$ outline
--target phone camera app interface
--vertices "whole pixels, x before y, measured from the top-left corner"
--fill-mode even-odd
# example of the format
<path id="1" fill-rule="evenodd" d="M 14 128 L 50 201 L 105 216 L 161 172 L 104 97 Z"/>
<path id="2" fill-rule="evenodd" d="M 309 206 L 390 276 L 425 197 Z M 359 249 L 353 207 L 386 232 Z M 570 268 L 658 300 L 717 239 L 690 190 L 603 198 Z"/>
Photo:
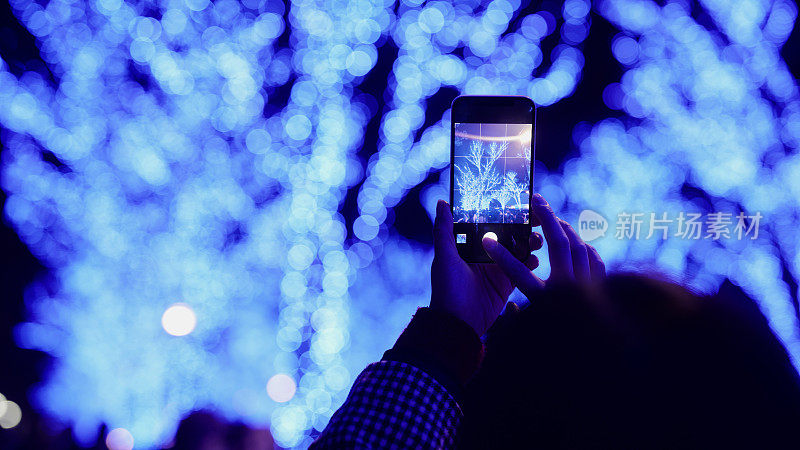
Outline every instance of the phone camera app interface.
<path id="1" fill-rule="evenodd" d="M 456 123 L 454 139 L 454 222 L 471 223 L 508 223 L 529 224 L 529 199 L 532 129 L 532 124 Z"/>

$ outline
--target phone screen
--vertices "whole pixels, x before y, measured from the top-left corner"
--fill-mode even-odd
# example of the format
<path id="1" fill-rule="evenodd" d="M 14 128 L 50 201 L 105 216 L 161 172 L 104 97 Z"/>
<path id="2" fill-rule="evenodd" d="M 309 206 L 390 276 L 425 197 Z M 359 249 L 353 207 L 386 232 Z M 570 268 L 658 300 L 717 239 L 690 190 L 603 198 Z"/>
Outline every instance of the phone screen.
<path id="1" fill-rule="evenodd" d="M 455 223 L 518 224 L 530 224 L 529 207 L 533 125 L 521 123 L 455 123 L 453 141 L 453 215 Z"/>

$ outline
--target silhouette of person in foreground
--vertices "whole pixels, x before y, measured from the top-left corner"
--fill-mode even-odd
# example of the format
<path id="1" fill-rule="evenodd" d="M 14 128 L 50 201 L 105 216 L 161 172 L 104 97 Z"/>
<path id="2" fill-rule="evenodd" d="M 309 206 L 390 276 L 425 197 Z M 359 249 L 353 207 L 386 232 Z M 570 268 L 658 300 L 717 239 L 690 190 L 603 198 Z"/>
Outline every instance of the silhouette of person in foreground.
<path id="1" fill-rule="evenodd" d="M 337 411 L 311 448 L 606 448 L 611 449 L 678 448 L 800 448 L 800 380 L 787 355 L 755 305 L 732 301 L 721 296 L 701 297 L 680 286 L 663 280 L 623 274 L 606 277 L 604 265 L 594 248 L 584 243 L 570 225 L 556 217 L 544 198 L 534 195 L 532 213 L 545 235 L 531 234 L 531 248 L 538 251 L 547 240 L 552 275 L 545 282 L 531 272 L 539 263 L 533 254 L 523 263 L 495 241 L 485 237 L 482 243 L 495 264 L 467 264 L 458 256 L 452 233 L 452 218 L 447 202 L 439 201 L 434 228 L 435 255 L 432 266 L 432 295 L 430 307 L 419 309 L 392 349 L 358 376 L 344 405 Z M 530 304 L 522 309 L 506 301 L 515 286 L 528 297 Z"/>

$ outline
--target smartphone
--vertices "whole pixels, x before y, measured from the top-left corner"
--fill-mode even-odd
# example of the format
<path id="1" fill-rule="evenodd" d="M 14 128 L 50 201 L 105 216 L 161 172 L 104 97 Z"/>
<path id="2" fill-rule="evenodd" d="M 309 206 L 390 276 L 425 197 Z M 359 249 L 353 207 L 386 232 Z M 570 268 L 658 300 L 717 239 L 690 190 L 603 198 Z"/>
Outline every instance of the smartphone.
<path id="1" fill-rule="evenodd" d="M 459 96 L 452 102 L 451 117 L 451 148 L 450 203 L 454 221 L 454 236 L 459 254 L 467 263 L 487 263 L 492 261 L 481 245 L 482 238 L 488 233 L 493 233 L 497 241 L 522 261 L 530 255 L 529 240 L 532 226 L 530 212 L 533 178 L 533 168 L 536 107 L 532 100 L 523 96 Z"/>

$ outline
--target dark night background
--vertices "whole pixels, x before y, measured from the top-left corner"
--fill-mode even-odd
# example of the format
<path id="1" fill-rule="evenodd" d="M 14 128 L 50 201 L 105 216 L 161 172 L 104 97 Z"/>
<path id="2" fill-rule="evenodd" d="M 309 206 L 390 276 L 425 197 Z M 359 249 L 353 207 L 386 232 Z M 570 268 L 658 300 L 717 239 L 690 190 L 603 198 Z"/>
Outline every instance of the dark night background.
<path id="1" fill-rule="evenodd" d="M 5 220 L 0 227 L 0 239 L 2 298 L 0 308 L 0 393 L 21 405 L 23 413 L 22 423 L 14 430 L 0 430 L 0 446 L 37 442 L 29 440 L 33 435 L 43 436 L 45 419 L 36 415 L 28 401 L 28 393 L 48 368 L 48 356 L 40 352 L 21 349 L 16 346 L 13 335 L 14 326 L 25 319 L 24 289 L 34 278 L 48 276 L 48 270 L 30 252 Z M 591 31 L 584 45 L 586 62 L 582 78 L 574 94 L 549 107 L 539 109 L 537 128 L 536 158 L 552 170 L 557 170 L 560 164 L 576 148 L 571 142 L 572 129 L 581 122 L 593 123 L 622 113 L 606 107 L 601 96 L 604 87 L 619 80 L 622 70 L 611 54 L 611 40 L 619 32 L 604 19 L 593 12 Z M 36 70 L 52 78 L 40 58 L 34 39 L 14 17 L 6 1 L 0 3 L 0 53 L 16 76 L 24 70 Z M 393 211 L 395 227 L 402 235 L 425 243 L 430 243 L 430 220 L 417 199 L 419 190 L 432 180 L 433 176 L 412 191 Z M 379 99 L 385 87 L 386 75 L 394 58 L 383 53 L 397 51 L 386 44 L 381 50 L 378 65 L 359 87 Z M 435 122 L 457 94 L 454 89 L 442 89 L 428 101 L 426 126 Z M 796 26 L 781 54 L 796 79 L 800 72 L 800 37 Z M 370 121 L 361 155 L 365 160 L 376 150 L 380 112 Z M 354 220 L 356 187 L 352 188 L 341 211 L 349 221 Z M 534 2 L 526 7 L 534 11 L 544 9 L 558 10 L 559 2 Z M 551 35 L 542 46 L 546 55 L 556 39 Z M 727 282 L 722 288 L 743 295 L 736 287 Z M 0 205 L 5 203 L 5 194 L 0 192 Z M 284 89 L 291 89 L 291 79 Z M 97 446 L 104 447 L 100 438 Z"/>

